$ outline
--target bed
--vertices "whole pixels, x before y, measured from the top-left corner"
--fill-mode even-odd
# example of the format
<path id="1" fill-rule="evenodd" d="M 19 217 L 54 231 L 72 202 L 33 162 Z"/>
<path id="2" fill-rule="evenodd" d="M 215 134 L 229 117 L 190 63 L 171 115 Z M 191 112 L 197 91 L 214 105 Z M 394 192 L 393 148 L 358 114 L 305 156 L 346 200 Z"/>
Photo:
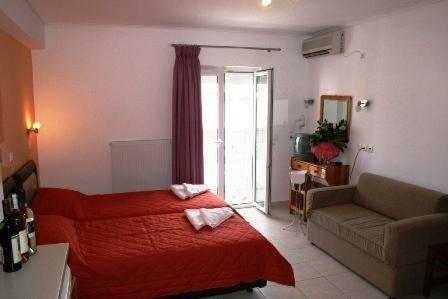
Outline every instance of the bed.
<path id="1" fill-rule="evenodd" d="M 180 200 L 173 194 L 171 190 L 163 190 L 125 193 L 94 195 L 89 196 L 73 190 L 54 188 L 41 188 L 37 192 L 31 206 L 34 212 L 41 215 L 46 214 L 65 216 L 77 220 L 92 220 L 113 219 L 137 216 L 152 215 L 183 212 L 186 208 L 217 208 L 229 206 L 210 191 L 188 200 Z"/>
<path id="2" fill-rule="evenodd" d="M 78 192 L 64 189 L 38 189 L 32 185 L 37 184 L 36 168 L 34 162 L 30 161 L 14 175 L 14 182 L 18 185 L 23 185 L 27 191 L 27 198 L 34 210 L 35 216 L 37 241 L 39 245 L 66 242 L 70 244 L 69 265 L 78 283 L 78 297 L 83 298 L 192 298 L 215 295 L 237 290 L 265 286 L 267 280 L 290 286 L 294 286 L 294 276 L 291 266 L 268 240 L 267 240 L 237 213 L 231 218 L 215 229 L 205 228 L 198 232 L 189 223 L 182 210 L 187 208 L 210 207 L 222 207 L 228 205 L 210 192 L 186 201 L 181 201 L 168 191 L 143 192 L 88 196 Z M 7 179 L 4 183 L 12 184 Z"/>

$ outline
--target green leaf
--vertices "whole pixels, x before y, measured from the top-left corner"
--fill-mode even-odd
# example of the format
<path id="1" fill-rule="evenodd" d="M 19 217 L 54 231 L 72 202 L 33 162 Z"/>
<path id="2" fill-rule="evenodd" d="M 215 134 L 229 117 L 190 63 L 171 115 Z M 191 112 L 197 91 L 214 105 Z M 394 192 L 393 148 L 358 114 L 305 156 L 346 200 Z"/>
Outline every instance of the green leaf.
<path id="1" fill-rule="evenodd" d="M 320 143 L 325 142 L 331 142 L 343 152 L 347 145 L 348 140 L 347 133 L 347 123 L 344 119 L 335 124 L 331 123 L 325 119 L 322 121 L 318 121 L 318 126 L 314 134 L 312 134 L 310 138 L 310 143 L 312 147 Z"/>

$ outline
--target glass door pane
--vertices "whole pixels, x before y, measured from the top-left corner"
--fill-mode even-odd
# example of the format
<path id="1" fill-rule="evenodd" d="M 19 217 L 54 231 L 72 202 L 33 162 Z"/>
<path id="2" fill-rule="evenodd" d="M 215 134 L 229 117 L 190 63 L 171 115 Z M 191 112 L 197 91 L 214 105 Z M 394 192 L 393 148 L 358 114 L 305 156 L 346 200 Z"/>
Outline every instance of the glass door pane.
<path id="1" fill-rule="evenodd" d="M 270 192 L 271 160 L 271 145 L 272 117 L 272 85 L 271 76 L 272 70 L 263 71 L 255 73 L 255 125 L 254 176 L 254 205 L 264 212 L 269 214 Z"/>
<path id="2" fill-rule="evenodd" d="M 253 138 L 254 110 L 253 111 L 254 93 L 254 75 L 252 72 L 248 73 L 237 73 L 227 72 L 225 75 L 225 166 L 225 201 L 231 204 L 238 204 L 251 203 L 253 199 L 253 149 L 254 145 Z"/>
<path id="3" fill-rule="evenodd" d="M 203 134 L 204 169 L 204 183 L 216 194 L 218 194 L 219 174 L 219 154 L 218 154 L 220 143 L 218 128 L 219 128 L 219 92 L 218 75 L 201 75 L 201 91 Z"/>

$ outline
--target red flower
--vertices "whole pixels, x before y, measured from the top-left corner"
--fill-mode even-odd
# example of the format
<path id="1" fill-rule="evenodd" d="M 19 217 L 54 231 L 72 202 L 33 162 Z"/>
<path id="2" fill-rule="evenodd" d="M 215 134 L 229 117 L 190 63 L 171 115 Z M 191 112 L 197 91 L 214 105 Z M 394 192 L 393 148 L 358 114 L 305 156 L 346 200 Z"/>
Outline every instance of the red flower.
<path id="1" fill-rule="evenodd" d="M 329 142 L 322 142 L 318 144 L 312 147 L 311 147 L 310 151 L 320 160 L 329 161 L 334 158 L 338 156 L 340 154 L 340 150 L 333 143 Z"/>

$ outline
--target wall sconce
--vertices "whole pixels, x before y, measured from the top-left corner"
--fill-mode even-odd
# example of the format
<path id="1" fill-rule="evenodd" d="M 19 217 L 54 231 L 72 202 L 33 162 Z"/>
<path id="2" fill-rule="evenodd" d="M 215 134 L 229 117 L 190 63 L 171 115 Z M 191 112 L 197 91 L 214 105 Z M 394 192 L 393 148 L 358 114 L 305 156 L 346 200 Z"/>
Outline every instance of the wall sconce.
<path id="1" fill-rule="evenodd" d="M 356 111 L 359 112 L 363 109 L 369 106 L 370 102 L 370 100 L 366 99 L 364 100 L 359 100 L 357 103 L 356 107 Z"/>
<path id="2" fill-rule="evenodd" d="M 271 6 L 272 0 L 261 0 L 261 5 L 265 7 L 268 7 L 270 4 Z"/>
<path id="3" fill-rule="evenodd" d="M 312 105 L 314 104 L 314 99 L 310 98 L 305 100 L 304 101 L 305 107 L 309 107 L 307 106 Z"/>
<path id="4" fill-rule="evenodd" d="M 28 136 L 29 135 L 32 133 L 33 133 L 37 134 L 39 130 L 41 127 L 40 123 L 36 121 L 32 124 L 32 127 L 27 129 L 26 131 Z"/>

